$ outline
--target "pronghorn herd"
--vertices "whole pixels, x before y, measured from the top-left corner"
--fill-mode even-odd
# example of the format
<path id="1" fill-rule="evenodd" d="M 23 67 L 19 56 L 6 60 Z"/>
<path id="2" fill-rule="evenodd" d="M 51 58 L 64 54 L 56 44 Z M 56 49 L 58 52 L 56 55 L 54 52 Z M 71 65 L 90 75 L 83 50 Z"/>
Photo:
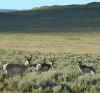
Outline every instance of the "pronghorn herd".
<path id="1" fill-rule="evenodd" d="M 23 76 L 23 74 L 28 68 L 32 66 L 36 68 L 37 71 L 46 71 L 53 67 L 55 57 L 49 61 L 48 62 L 47 64 L 45 61 L 46 60 L 44 57 L 44 63 L 38 64 L 32 64 L 32 55 L 28 56 L 25 56 L 25 63 L 23 64 L 4 64 L 2 68 L 4 72 L 4 77 L 6 77 L 10 76 L 14 74 L 21 74 L 19 75 Z"/>
<path id="2" fill-rule="evenodd" d="M 4 64 L 2 68 L 3 68 L 4 74 L 4 76 L 8 77 L 9 76 L 13 74 L 21 74 L 19 75 L 23 76 L 23 74 L 28 68 L 29 67 L 33 66 L 34 67 L 36 68 L 36 71 L 47 71 L 51 68 L 52 69 L 55 63 L 55 56 L 47 62 L 46 63 L 46 58 L 44 58 L 44 63 L 36 64 L 32 64 L 32 55 L 28 56 L 25 56 L 25 63 L 23 64 Z M 84 72 L 88 72 L 91 73 L 89 72 L 96 73 L 96 69 L 97 69 L 96 65 L 89 66 L 85 65 L 84 66 L 80 60 L 78 63 L 77 61 L 78 64 L 78 68 L 79 66 L 80 71 Z"/>

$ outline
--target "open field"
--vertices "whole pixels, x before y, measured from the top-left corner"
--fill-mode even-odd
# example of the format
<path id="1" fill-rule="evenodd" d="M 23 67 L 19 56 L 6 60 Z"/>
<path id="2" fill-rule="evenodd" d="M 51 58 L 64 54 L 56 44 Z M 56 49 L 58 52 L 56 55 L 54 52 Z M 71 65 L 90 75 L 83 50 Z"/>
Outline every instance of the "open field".
<path id="1" fill-rule="evenodd" d="M 35 52 L 33 51 L 48 52 L 64 52 L 81 53 L 100 53 L 100 33 L 92 33 L 94 32 L 90 33 L 91 32 L 87 33 L 62 33 L 58 32 L 60 33 L 0 33 L 0 49 L 11 50 L 17 50 L 30 51 Z"/>
<path id="2" fill-rule="evenodd" d="M 40 73 L 37 72 L 34 67 L 29 67 L 24 74 L 22 78 L 18 75 L 13 76 L 15 77 L 11 77 L 8 79 L 2 80 L 3 75 L 2 77 L 3 72 L 0 68 L 0 93 L 99 93 L 100 89 L 100 74 L 100 70 L 99 72 L 100 66 L 100 51 L 99 53 L 100 47 L 100 33 L 89 33 L 91 32 L 83 33 L 56 33 L 10 33 L 5 32 L 7 33 L 0 33 L 0 67 L 1 69 L 3 64 L 8 63 L 17 63 L 21 64 L 24 63 L 24 56 L 32 54 L 33 58 L 32 59 L 32 64 L 37 63 L 43 63 L 43 59 L 45 56 L 47 60 L 48 59 L 53 56 L 55 56 L 55 68 L 51 69 L 48 71 Z M 96 74 L 92 75 L 91 73 L 81 73 L 78 68 L 77 62 L 77 58 L 83 62 L 83 64 L 89 64 L 87 65 L 95 64 L 97 65 L 97 69 Z"/>

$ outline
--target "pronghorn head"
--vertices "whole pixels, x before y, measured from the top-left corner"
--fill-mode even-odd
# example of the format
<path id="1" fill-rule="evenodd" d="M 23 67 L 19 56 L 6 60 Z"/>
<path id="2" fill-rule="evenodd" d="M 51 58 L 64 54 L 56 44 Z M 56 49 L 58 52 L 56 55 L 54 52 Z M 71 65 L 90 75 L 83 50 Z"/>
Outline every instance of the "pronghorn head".
<path id="1" fill-rule="evenodd" d="M 79 60 L 78 65 L 82 65 L 82 62 L 80 61 Z"/>
<path id="2" fill-rule="evenodd" d="M 32 56 L 32 55 L 28 56 L 25 56 L 25 65 L 27 65 L 31 64 Z"/>

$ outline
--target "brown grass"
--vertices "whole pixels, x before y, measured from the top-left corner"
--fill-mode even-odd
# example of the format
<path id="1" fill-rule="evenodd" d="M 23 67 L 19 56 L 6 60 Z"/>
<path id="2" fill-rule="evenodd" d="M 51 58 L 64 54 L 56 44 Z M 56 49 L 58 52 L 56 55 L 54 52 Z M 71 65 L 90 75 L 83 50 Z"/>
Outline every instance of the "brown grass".
<path id="1" fill-rule="evenodd" d="M 100 49 L 100 33 L 87 33 L 89 34 L 83 33 L 0 33 L 0 49 L 12 50 L 16 50 L 33 51 L 50 52 L 64 52 L 81 53 L 99 53 Z"/>

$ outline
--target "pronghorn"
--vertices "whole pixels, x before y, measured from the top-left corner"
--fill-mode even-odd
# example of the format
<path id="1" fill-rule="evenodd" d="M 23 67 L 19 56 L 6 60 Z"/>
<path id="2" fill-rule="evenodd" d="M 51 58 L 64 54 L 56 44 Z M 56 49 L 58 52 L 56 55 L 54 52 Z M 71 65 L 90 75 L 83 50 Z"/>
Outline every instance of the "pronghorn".
<path id="1" fill-rule="evenodd" d="M 3 71 L 5 71 L 5 76 L 8 76 L 13 74 L 17 74 L 20 73 L 18 74 L 23 75 L 23 71 L 24 73 L 25 71 L 31 63 L 32 57 L 32 55 L 28 57 L 26 55 L 25 58 L 25 63 L 23 64 L 4 64 L 3 67 Z"/>
<path id="2" fill-rule="evenodd" d="M 92 73 L 96 73 L 97 66 L 95 65 L 89 66 L 85 65 L 84 66 L 80 60 L 78 63 L 78 64 L 80 71 L 85 72 Z"/>
<path id="3" fill-rule="evenodd" d="M 54 63 L 55 57 L 49 61 L 47 62 L 49 63 L 46 63 L 46 59 L 44 57 L 44 63 L 38 64 L 37 63 L 36 70 L 39 71 L 47 71 L 51 68 L 53 67 Z"/>

